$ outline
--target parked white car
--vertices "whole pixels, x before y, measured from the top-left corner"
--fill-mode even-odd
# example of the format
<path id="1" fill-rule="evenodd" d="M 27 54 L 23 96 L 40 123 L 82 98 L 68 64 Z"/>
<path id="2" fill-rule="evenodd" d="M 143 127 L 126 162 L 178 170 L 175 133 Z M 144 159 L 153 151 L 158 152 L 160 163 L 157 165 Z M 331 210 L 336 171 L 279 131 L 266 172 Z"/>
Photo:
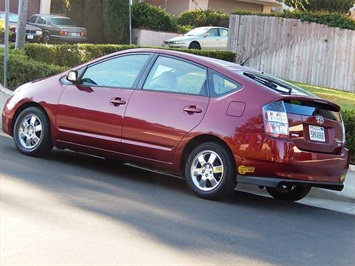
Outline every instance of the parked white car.
<path id="1" fill-rule="evenodd" d="M 189 49 L 195 49 L 218 50 L 227 50 L 227 45 L 229 29 L 222 27 L 198 27 L 193 29 L 185 34 L 181 36 L 174 37 L 164 41 L 163 46 L 167 47 Z"/>

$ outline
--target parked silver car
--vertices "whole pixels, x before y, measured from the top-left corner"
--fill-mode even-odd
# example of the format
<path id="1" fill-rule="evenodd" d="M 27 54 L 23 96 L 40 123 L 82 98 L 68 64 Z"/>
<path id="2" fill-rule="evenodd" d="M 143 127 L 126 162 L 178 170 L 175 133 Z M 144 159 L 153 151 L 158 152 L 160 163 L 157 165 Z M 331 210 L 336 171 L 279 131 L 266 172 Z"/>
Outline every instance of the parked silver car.
<path id="1" fill-rule="evenodd" d="M 73 21 L 68 17 L 55 15 L 34 14 L 27 20 L 30 25 L 36 26 L 42 29 L 43 33 L 43 40 L 45 43 L 56 42 L 78 43 L 82 43 L 87 42 L 88 38 L 87 37 L 87 31 L 84 27 L 80 27 Z"/>
<path id="2" fill-rule="evenodd" d="M 163 46 L 167 47 L 189 49 L 195 49 L 218 50 L 227 50 L 227 46 L 228 36 L 229 31 L 227 28 L 219 27 L 198 27 L 193 29 L 185 34 L 181 36 L 174 37 L 164 41 Z"/>

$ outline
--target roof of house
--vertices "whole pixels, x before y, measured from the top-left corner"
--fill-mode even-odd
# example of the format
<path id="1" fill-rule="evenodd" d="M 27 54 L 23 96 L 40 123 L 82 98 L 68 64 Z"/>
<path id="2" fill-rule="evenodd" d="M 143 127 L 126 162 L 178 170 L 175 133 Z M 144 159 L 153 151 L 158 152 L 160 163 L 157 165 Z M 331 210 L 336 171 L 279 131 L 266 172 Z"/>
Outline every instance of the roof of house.
<path id="1" fill-rule="evenodd" d="M 239 0 L 237 1 L 244 2 L 245 2 L 257 4 L 270 5 L 272 7 L 280 7 L 283 5 L 275 0 Z"/>

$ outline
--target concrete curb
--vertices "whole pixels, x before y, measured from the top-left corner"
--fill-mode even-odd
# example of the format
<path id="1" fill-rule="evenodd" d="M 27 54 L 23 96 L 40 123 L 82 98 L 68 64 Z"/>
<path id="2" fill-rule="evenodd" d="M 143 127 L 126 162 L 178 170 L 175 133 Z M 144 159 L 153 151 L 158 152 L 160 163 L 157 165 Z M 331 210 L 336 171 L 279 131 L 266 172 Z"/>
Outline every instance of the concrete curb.
<path id="1" fill-rule="evenodd" d="M 2 92 L 8 95 L 12 95 L 13 91 L 10 90 L 5 88 L 2 86 L 0 86 L 0 88 L 1 92 Z"/>

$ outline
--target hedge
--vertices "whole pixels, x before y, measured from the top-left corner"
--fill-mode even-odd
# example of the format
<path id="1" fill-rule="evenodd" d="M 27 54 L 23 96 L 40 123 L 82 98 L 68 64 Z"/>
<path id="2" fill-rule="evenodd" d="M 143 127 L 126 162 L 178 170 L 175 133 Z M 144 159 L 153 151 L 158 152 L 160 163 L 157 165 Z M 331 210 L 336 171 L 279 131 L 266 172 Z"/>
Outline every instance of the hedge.
<path id="1" fill-rule="evenodd" d="M 342 111 L 342 115 L 346 131 L 346 145 L 350 152 L 350 162 L 354 164 L 355 162 L 355 109 L 353 110 L 346 110 Z"/>
<path id="2" fill-rule="evenodd" d="M 69 68 L 94 59 L 104 55 L 118 51 L 135 48 L 139 47 L 135 45 L 100 44 L 77 44 L 73 45 L 69 44 L 46 45 L 31 43 L 26 43 L 25 48 L 26 55 L 30 58 L 34 60 L 49 64 L 55 64 Z M 177 49 L 177 50 L 181 51 L 224 60 L 234 62 L 235 58 L 235 53 L 224 51 L 205 50 Z M 163 48 L 159 47 L 154 47 L 157 48 Z"/>
<path id="3" fill-rule="evenodd" d="M 8 88 L 13 90 L 14 89 L 21 84 L 34 80 L 53 75 L 61 72 L 65 70 L 65 68 L 60 66 L 45 63 L 41 62 L 28 58 L 24 52 L 20 50 L 12 50 L 9 54 L 7 77 Z M 3 50 L 0 51 L 0 70 L 2 74 L 4 71 L 4 58 Z M 4 84 L 3 75 L 0 78 L 1 85 Z"/>

